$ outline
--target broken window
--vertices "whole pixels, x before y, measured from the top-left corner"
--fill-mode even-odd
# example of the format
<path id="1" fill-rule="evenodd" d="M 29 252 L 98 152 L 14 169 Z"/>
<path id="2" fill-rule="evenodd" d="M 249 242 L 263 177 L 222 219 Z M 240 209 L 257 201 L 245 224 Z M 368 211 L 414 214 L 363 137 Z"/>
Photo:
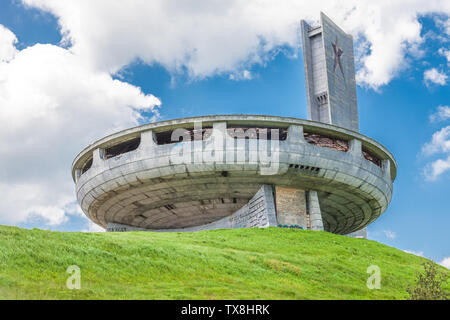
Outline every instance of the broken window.
<path id="1" fill-rule="evenodd" d="M 104 158 L 107 159 L 112 158 L 121 154 L 122 154 L 135 150 L 139 147 L 141 139 L 139 137 L 119 144 L 105 149 Z"/>
<path id="2" fill-rule="evenodd" d="M 89 170 L 92 167 L 93 161 L 92 157 L 91 159 L 86 162 L 82 167 L 82 172 L 81 170 L 82 174 L 83 174 Z"/>
<path id="3" fill-rule="evenodd" d="M 182 135 L 176 134 L 176 139 L 173 138 L 173 134 L 175 130 L 168 131 L 157 133 L 155 133 L 156 141 L 158 145 L 170 144 L 175 143 L 186 141 L 192 141 L 197 140 L 201 135 L 201 140 L 206 140 L 211 136 L 212 132 L 212 127 L 208 127 L 200 129 L 186 129 L 180 128 L 183 133 Z"/>
<path id="4" fill-rule="evenodd" d="M 380 159 L 372 153 L 366 149 L 364 148 L 363 147 L 362 151 L 364 158 L 370 161 L 380 167 L 381 167 L 381 159 Z"/>
<path id="5" fill-rule="evenodd" d="M 332 148 L 341 151 L 347 152 L 349 150 L 349 146 L 348 141 L 331 137 L 328 137 L 321 134 L 313 133 L 309 133 L 305 132 L 304 134 L 304 138 L 306 142 L 311 144 L 318 145 L 318 146 Z"/>

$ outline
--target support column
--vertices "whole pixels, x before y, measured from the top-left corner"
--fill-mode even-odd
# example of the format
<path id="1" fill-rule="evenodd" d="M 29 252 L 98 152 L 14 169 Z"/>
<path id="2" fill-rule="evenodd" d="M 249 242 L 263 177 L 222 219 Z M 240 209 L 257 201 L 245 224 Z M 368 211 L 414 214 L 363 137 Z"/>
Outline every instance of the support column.
<path id="1" fill-rule="evenodd" d="M 262 187 L 264 196 L 265 206 L 266 211 L 268 220 L 268 226 L 273 227 L 271 226 L 276 226 L 278 225 L 276 212 L 275 205 L 273 185 L 263 185 Z"/>
<path id="2" fill-rule="evenodd" d="M 294 143 L 297 144 L 306 143 L 305 139 L 304 138 L 304 133 L 303 126 L 295 125 L 290 125 L 288 128 L 288 134 L 287 139 L 290 144 Z"/>
<path id="3" fill-rule="evenodd" d="M 224 150 L 226 149 L 227 123 L 225 122 L 214 122 L 213 125 L 213 129 L 211 135 L 208 139 L 204 140 L 204 148 L 202 162 L 210 164 L 223 165 L 225 160 L 224 158 L 225 154 Z"/>
<path id="4" fill-rule="evenodd" d="M 157 146 L 156 139 L 155 135 L 153 131 L 149 130 L 141 133 L 141 139 L 140 143 L 139 148 L 141 151 L 148 150 L 155 148 Z"/>
<path id="5" fill-rule="evenodd" d="M 98 149 L 94 149 L 93 154 L 93 162 L 92 167 L 96 167 L 101 165 L 104 161 L 104 149 L 100 148 L 96 148 Z"/>
<path id="6" fill-rule="evenodd" d="M 323 223 L 317 191 L 310 190 L 308 193 L 307 201 L 308 205 L 308 209 L 310 217 L 311 225 L 311 230 L 320 231 L 324 231 Z"/>
<path id="7" fill-rule="evenodd" d="M 353 139 L 349 141 L 349 151 L 353 156 L 357 157 L 361 157 L 363 156 L 362 151 L 362 145 L 361 141 L 356 139 Z"/>

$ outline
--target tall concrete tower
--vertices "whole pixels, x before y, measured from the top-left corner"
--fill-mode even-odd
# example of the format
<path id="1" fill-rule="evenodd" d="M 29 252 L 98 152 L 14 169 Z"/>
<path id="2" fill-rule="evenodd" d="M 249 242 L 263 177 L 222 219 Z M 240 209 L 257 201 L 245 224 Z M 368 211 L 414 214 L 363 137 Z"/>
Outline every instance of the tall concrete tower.
<path id="1" fill-rule="evenodd" d="M 312 27 L 303 20 L 301 21 L 302 37 L 302 44 L 306 82 L 306 91 L 308 107 L 308 119 L 335 125 L 355 131 L 359 131 L 354 61 L 353 48 L 353 37 L 342 30 L 322 12 L 320 18 L 320 25 Z"/>

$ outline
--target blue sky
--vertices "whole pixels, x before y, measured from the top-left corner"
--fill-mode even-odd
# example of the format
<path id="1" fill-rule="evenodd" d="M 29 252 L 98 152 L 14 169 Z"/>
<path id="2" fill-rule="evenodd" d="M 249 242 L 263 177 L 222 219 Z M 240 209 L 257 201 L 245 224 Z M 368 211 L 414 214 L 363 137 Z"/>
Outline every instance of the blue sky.
<path id="1" fill-rule="evenodd" d="M 199 115 L 220 114 L 263 114 L 307 118 L 303 63 L 299 43 L 292 37 L 274 44 L 268 51 L 258 49 L 258 60 L 249 55 L 232 63 L 218 59 L 203 67 L 200 62 L 184 61 L 176 57 L 177 63 L 160 58 L 148 57 L 136 50 L 135 58 L 127 60 L 120 56 L 106 67 L 101 58 L 108 52 L 93 46 L 83 52 L 89 43 L 80 31 L 72 31 L 67 13 L 49 0 L 49 9 L 41 4 L 47 1 L 26 1 L 34 7 L 26 7 L 19 1 L 0 0 L 0 25 L 11 31 L 16 37 L 14 58 L 6 59 L 10 65 L 27 53 L 29 58 L 41 49 L 36 44 L 51 44 L 46 50 L 68 49 L 85 61 L 90 57 L 94 57 L 86 69 L 96 76 L 102 72 L 112 78 L 99 87 L 128 83 L 130 87 L 120 87 L 125 97 L 130 97 L 141 107 L 134 109 L 145 117 L 116 123 L 114 119 L 104 119 L 100 129 L 76 142 L 65 142 L 60 152 L 67 151 L 68 155 L 54 160 L 58 177 L 52 175 L 49 179 L 57 182 L 70 180 L 70 159 L 86 144 L 116 128 L 133 125 L 133 120 L 144 124 L 158 112 L 160 120 Z M 435 142 L 428 153 L 423 151 L 431 144 L 433 135 L 450 126 L 450 118 L 445 112 L 450 105 L 449 74 L 449 58 L 445 54 L 450 48 L 448 12 L 415 13 L 420 26 L 418 38 L 406 40 L 401 56 L 394 53 L 385 59 L 389 65 L 384 75 L 360 78 L 357 90 L 359 110 L 360 132 L 379 141 L 393 153 L 398 163 L 398 172 L 391 204 L 386 212 L 368 227 L 369 238 L 402 249 L 420 254 L 439 262 L 450 256 L 450 170 L 444 170 L 430 180 L 430 169 L 434 162 L 441 160 L 444 164 L 450 153 L 450 136 L 442 134 L 442 139 Z M 0 215 L 0 223 L 54 230 L 75 231 L 93 229 L 75 207 L 69 193 L 54 192 L 54 199 L 42 191 L 43 196 L 60 204 L 52 207 L 43 202 L 25 202 L 36 209 L 27 213 L 26 208 L 16 214 L 13 206 L 0 209 L 9 211 Z M 17 180 L 11 173 L 21 174 L 23 169 L 16 168 L 15 153 L 10 159 L 0 176 L 21 190 L 42 190 L 29 187 L 27 177 Z M 45 181 L 46 177 L 34 173 L 52 169 L 42 162 L 38 167 L 29 169 L 30 186 L 37 186 L 37 181 Z M 26 123 L 17 131 L 17 135 L 34 132 Z M 13 108 L 12 100 L 0 100 L 0 108 Z M 370 41 L 370 26 L 358 41 Z M 48 74 L 39 82 L 51 83 L 52 65 Z M 7 146 L 0 145 L 0 154 L 8 156 Z M 61 26 L 65 32 L 73 32 L 71 37 L 62 37 Z M 115 43 L 106 49 L 120 51 Z M 364 60 L 358 60 L 358 69 L 364 68 Z M 60 218 L 55 220 L 49 218 L 53 211 Z M 91 100 L 95 101 L 103 91 L 99 90 Z M 383 59 L 378 59 L 379 68 L 384 69 Z M 67 101 L 58 96 L 54 102 Z M 41 110 L 31 108 L 27 111 L 32 113 Z M 113 108 L 130 108 L 119 104 Z M 389 59 L 400 59 L 394 65 Z M 64 90 L 56 84 L 53 90 Z M 18 67 L 16 72 L 29 72 Z M 95 78 L 89 73 L 88 82 Z M 68 83 L 76 89 L 77 83 Z M 140 87 L 141 92 L 130 91 Z M 374 43 L 372 48 L 374 56 L 376 48 Z M 41 132 L 34 133 L 38 139 Z M 3 90 L 0 84 L 0 99 Z"/>

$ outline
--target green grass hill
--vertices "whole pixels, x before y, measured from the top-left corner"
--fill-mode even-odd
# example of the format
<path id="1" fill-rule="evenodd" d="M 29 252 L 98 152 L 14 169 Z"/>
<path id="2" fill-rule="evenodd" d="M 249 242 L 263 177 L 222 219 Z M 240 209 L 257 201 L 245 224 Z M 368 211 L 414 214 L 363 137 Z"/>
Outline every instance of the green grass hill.
<path id="1" fill-rule="evenodd" d="M 190 233 L 161 233 L 139 232 L 115 233 L 74 233 L 45 231 L 36 229 L 28 230 L 15 227 L 0 226 L 0 299 L 404 299 L 408 298 L 407 287 L 413 284 L 417 273 L 423 269 L 421 264 L 425 259 L 373 241 L 336 235 L 330 233 L 276 228 L 256 229 L 218 230 Z M 66 271 L 70 265 L 77 265 L 81 271 L 81 290 L 70 290 L 66 288 L 66 280 L 70 276 Z M 368 290 L 366 283 L 368 278 L 367 267 L 377 265 L 381 271 L 381 289 Z"/>

